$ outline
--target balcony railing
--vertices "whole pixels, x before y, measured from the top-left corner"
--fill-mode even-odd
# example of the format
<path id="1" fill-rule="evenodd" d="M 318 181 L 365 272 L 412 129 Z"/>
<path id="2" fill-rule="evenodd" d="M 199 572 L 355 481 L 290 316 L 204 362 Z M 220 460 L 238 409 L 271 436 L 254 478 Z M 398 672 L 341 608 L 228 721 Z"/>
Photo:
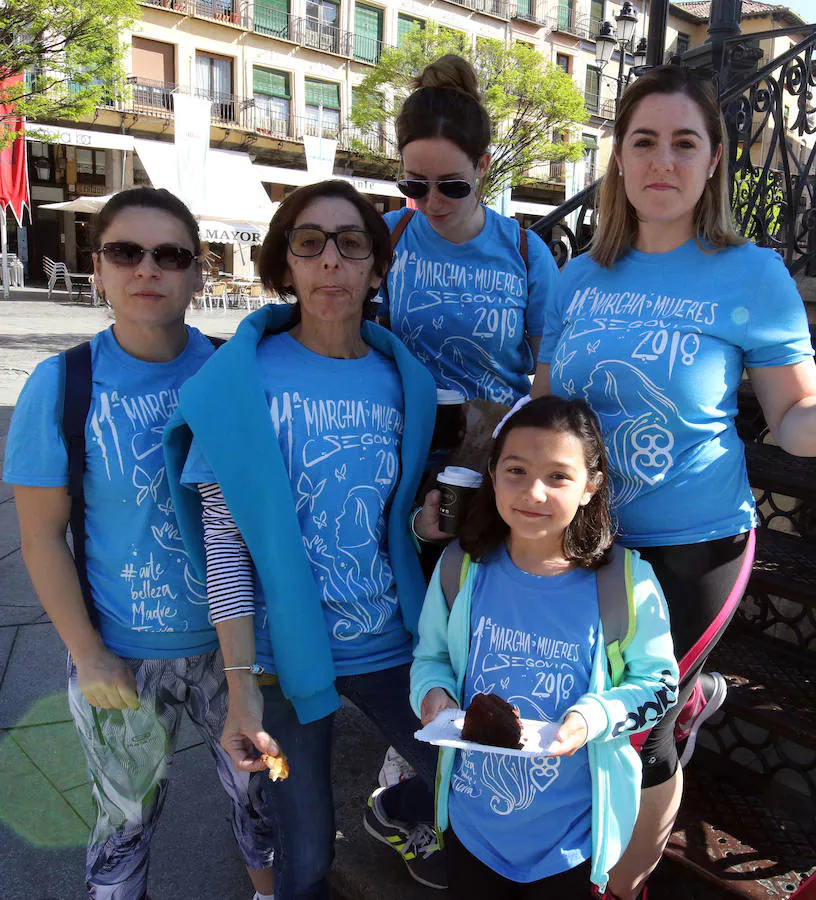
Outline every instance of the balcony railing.
<path id="1" fill-rule="evenodd" d="M 124 90 L 102 105 L 127 112 L 167 117 L 174 116 L 174 97 L 179 94 L 186 94 L 205 98 L 211 102 L 211 121 L 217 124 L 228 124 L 253 129 L 252 116 L 248 111 L 254 106 L 254 100 L 249 100 L 230 93 L 213 92 L 205 89 L 146 79 L 131 75 Z"/>
<path id="2" fill-rule="evenodd" d="M 506 0 L 448 0 L 450 2 L 473 11 L 487 14 L 504 19 L 510 18 L 510 3 Z"/>
<path id="3" fill-rule="evenodd" d="M 545 0 L 516 0 L 515 5 L 512 9 L 512 17 L 525 20 L 535 24 L 544 25 L 550 24 L 545 7 Z"/>
<path id="4" fill-rule="evenodd" d="M 248 4 L 242 0 L 139 0 L 143 3 L 175 11 L 184 15 L 200 17 L 225 22 L 247 28 L 251 27 Z"/>
<path id="5" fill-rule="evenodd" d="M 565 33 L 587 39 L 591 37 L 591 21 L 589 16 L 581 14 L 576 10 L 566 5 L 559 4 L 549 16 L 548 23 L 552 31 Z"/>

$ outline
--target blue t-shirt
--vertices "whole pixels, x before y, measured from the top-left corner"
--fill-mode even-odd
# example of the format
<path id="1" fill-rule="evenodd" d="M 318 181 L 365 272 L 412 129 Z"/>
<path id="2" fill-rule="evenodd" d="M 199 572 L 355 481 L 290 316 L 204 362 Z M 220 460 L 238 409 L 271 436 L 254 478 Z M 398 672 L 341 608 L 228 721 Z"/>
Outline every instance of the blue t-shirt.
<path id="1" fill-rule="evenodd" d="M 756 524 L 755 507 L 746 472 L 743 446 L 735 427 L 737 393 L 744 368 L 793 365 L 812 355 L 807 319 L 801 298 L 778 253 L 748 243 L 716 252 L 703 252 L 692 239 L 673 251 L 654 255 L 631 250 L 610 269 L 602 268 L 586 254 L 571 261 L 562 274 L 541 347 L 538 361 L 549 364 L 553 393 L 585 399 L 600 418 L 609 461 L 614 509 L 622 531 L 622 543 L 631 546 L 654 546 L 701 542 L 744 532 Z"/>
<path id="2" fill-rule="evenodd" d="M 503 545 L 481 567 L 472 595 L 470 648 L 464 690 L 466 706 L 476 693 L 495 693 L 519 709 L 522 718 L 559 723 L 565 711 L 587 692 L 600 619 L 595 573 L 581 568 L 553 577 L 534 576 L 517 568 Z M 522 757 L 472 751 L 458 751 L 452 775 L 449 808 L 451 825 L 463 845 L 487 866 L 512 881 L 526 883 L 554 875 L 579 865 L 591 857 L 591 777 L 586 746 L 570 757 Z"/>
<path id="3" fill-rule="evenodd" d="M 530 391 L 529 376 L 533 362 L 526 336 L 539 337 L 543 331 L 545 304 L 551 299 L 559 270 L 548 248 L 535 233 L 528 232 L 529 275 L 519 251 L 519 224 L 485 207 L 485 225 L 478 236 L 462 244 L 451 243 L 435 232 L 422 213 L 416 213 L 400 238 L 388 276 L 388 299 L 381 293 L 381 315 L 390 317 L 391 329 L 432 373 L 438 388 L 459 390 L 468 399 L 480 398 L 510 405 Z M 399 210 L 383 216 L 391 230 L 408 210 Z"/>
<path id="4" fill-rule="evenodd" d="M 91 404 L 86 423 L 86 470 L 85 477 L 87 570 L 102 639 L 111 651 L 123 657 L 170 658 L 195 655 L 218 647 L 216 634 L 209 620 L 205 585 L 196 579 L 178 529 L 165 472 L 162 444 L 163 426 L 178 405 L 178 388 L 199 369 L 215 348 L 197 329 L 188 328 L 188 341 L 181 355 L 167 363 L 144 362 L 129 355 L 117 344 L 112 328 L 98 333 L 91 341 L 93 379 Z M 63 401 L 64 367 L 58 355 L 39 363 L 22 390 L 12 419 L 5 456 L 4 480 L 12 484 L 43 487 L 62 487 L 68 484 L 68 457 L 61 424 Z"/>
<path id="5" fill-rule="evenodd" d="M 315 354 L 286 332 L 262 339 L 257 352 L 258 367 L 290 483 L 307 556 L 321 592 L 327 630 L 338 675 L 362 674 L 406 663 L 412 659 L 412 640 L 402 621 L 387 545 L 387 511 L 399 479 L 404 406 L 401 380 L 393 362 L 372 347 L 362 359 L 342 360 Z M 256 577 L 255 609 L 256 658 L 269 670 L 275 670 L 262 586 Z M 188 485 L 216 481 L 215 475 L 194 440 L 181 478 Z"/>

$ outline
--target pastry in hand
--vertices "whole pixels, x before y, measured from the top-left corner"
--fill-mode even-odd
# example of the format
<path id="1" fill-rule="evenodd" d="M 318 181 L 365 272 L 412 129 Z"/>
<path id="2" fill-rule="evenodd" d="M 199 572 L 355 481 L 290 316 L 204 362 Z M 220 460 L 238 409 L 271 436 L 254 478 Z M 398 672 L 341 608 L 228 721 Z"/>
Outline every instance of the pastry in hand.
<path id="1" fill-rule="evenodd" d="M 274 781 L 283 780 L 287 778 L 289 774 L 289 764 L 286 756 L 282 752 L 277 756 L 273 756 L 265 753 L 261 755 L 260 759 L 269 768 L 269 778 Z"/>
<path id="2" fill-rule="evenodd" d="M 481 744 L 513 749 L 521 749 L 521 727 L 519 719 L 519 711 L 497 695 L 493 694 L 476 694 L 467 709 L 461 735 L 461 739 Z"/>

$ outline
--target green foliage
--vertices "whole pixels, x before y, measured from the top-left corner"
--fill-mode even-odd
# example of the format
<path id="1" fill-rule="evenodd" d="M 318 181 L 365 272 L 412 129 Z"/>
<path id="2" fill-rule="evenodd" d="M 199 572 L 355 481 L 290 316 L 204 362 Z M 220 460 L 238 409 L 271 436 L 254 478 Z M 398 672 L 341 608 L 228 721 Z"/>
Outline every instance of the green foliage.
<path id="1" fill-rule="evenodd" d="M 497 39 L 477 38 L 473 44 L 466 35 L 428 22 L 423 30 L 416 26 L 404 37 L 401 47 L 384 51 L 378 64 L 371 70 L 355 93 L 355 104 L 351 117 L 353 124 L 364 131 L 394 121 L 403 101 L 412 89 L 412 81 L 428 63 L 448 53 L 455 53 L 467 59 L 475 67 L 483 92 L 484 102 L 492 121 L 494 133 L 492 160 L 484 190 L 486 200 L 497 194 L 509 181 L 514 186 L 525 181 L 525 173 L 533 166 L 549 160 L 579 160 L 583 151 L 581 140 L 553 140 L 554 132 L 570 137 L 575 124 L 584 122 L 587 117 L 582 94 L 567 73 L 547 61 L 528 45 L 517 43 L 509 47 Z M 390 156 L 396 155 L 396 147 L 390 146 Z"/>
<path id="2" fill-rule="evenodd" d="M 0 5 L 0 70 L 6 77 L 21 74 L 26 76 L 22 83 L 0 87 L 0 102 L 13 104 L 15 114 L 32 119 L 76 119 L 91 114 L 103 100 L 116 95 L 125 81 L 119 33 L 139 16 L 136 0 L 1 0 Z M 8 116 L 0 115 L 0 147 L 11 138 L 7 125 Z"/>

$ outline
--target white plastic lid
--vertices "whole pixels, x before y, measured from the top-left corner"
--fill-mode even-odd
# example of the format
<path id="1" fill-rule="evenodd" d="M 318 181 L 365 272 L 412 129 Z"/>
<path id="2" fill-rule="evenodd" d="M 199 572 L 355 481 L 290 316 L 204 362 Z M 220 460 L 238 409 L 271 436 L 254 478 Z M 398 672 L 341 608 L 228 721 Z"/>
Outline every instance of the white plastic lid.
<path id="1" fill-rule="evenodd" d="M 482 482 L 483 478 L 482 474 L 474 470 L 463 467 L 449 466 L 437 475 L 437 480 L 443 483 L 463 487 L 478 487 Z"/>
<path id="2" fill-rule="evenodd" d="M 465 403 L 465 395 L 459 391 L 448 389 L 437 389 L 437 405 L 457 405 Z"/>

